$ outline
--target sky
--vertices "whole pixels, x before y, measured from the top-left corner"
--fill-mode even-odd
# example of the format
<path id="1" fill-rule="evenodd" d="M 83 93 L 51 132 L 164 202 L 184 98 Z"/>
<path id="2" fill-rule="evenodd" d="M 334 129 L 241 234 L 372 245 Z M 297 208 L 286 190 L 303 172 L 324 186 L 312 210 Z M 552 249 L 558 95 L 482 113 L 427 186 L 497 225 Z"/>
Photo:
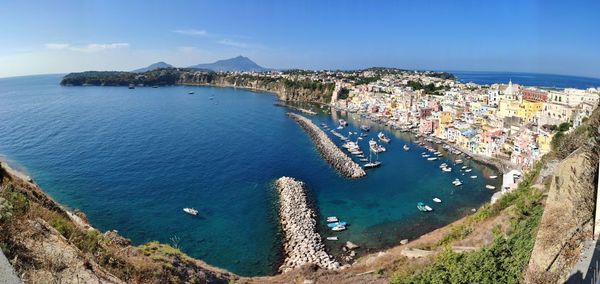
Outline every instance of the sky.
<path id="1" fill-rule="evenodd" d="M 95 70 L 132 70 L 160 61 L 183 67 L 243 55 L 263 66 L 274 68 L 331 69 L 356 69 L 378 66 L 425 70 L 528 72 L 574 75 L 600 78 L 600 1 L 511 0 L 435 1 L 374 0 L 370 1 L 337 0 L 321 1 L 313 0 L 291 1 L 272 0 L 238 1 L 188 1 L 184 0 L 162 1 L 96 1 L 76 0 L 36 1 L 0 0 L 0 77 Z"/>

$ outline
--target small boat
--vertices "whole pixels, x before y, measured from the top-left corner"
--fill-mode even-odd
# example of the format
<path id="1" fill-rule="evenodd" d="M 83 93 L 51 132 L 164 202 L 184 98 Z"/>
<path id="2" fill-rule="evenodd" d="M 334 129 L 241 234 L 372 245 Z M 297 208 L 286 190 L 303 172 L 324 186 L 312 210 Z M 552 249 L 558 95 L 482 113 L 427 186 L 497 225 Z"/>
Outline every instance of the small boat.
<path id="1" fill-rule="evenodd" d="M 473 179 L 477 178 L 478 177 L 474 175 L 472 176 L 469 177 Z"/>
<path id="2" fill-rule="evenodd" d="M 362 162 L 366 162 L 369 160 L 366 158 L 360 158 L 359 160 Z"/>
<path id="3" fill-rule="evenodd" d="M 368 169 L 369 168 L 375 168 L 381 166 L 381 162 L 379 161 L 373 161 L 375 162 L 370 162 L 363 165 L 363 167 Z"/>
<path id="4" fill-rule="evenodd" d="M 341 231 L 346 230 L 346 227 L 344 226 L 339 225 L 341 226 L 336 226 L 332 228 L 332 231 Z"/>
<path id="5" fill-rule="evenodd" d="M 434 210 L 430 207 L 431 206 L 426 205 L 425 204 L 425 208 L 427 212 L 430 212 Z"/>
<path id="6" fill-rule="evenodd" d="M 362 133 L 358 136 L 361 137 L 366 137 L 369 136 L 365 133 Z"/>
<path id="7" fill-rule="evenodd" d="M 370 131 L 370 127 L 366 125 L 361 125 L 360 127 L 362 131 L 366 132 Z"/>
<path id="8" fill-rule="evenodd" d="M 348 224 L 344 221 L 336 221 L 338 222 L 334 222 L 327 224 L 328 227 L 333 228 L 337 226 L 345 226 Z"/>
<path id="9" fill-rule="evenodd" d="M 430 156 L 429 154 L 422 154 L 422 157 L 427 158 L 431 157 Z"/>
<path id="10" fill-rule="evenodd" d="M 427 208 L 426 210 L 425 205 L 423 202 L 418 202 L 417 205 L 418 210 L 422 212 L 427 212 Z"/>
<path id="11" fill-rule="evenodd" d="M 458 164 L 462 164 L 463 162 L 463 160 L 459 159 L 455 160 L 455 163 Z"/>
<path id="12" fill-rule="evenodd" d="M 391 141 L 391 139 L 387 137 L 386 137 L 384 133 L 380 132 L 378 135 L 378 137 L 382 142 L 386 143 L 390 143 Z"/>
<path id="13" fill-rule="evenodd" d="M 328 223 L 337 222 L 338 222 L 338 218 L 335 216 L 329 216 L 331 217 L 327 217 L 326 219 Z"/>
<path id="14" fill-rule="evenodd" d="M 208 100 L 213 100 L 214 98 L 214 96 L 212 96 L 208 98 L 210 99 Z"/>
<path id="15" fill-rule="evenodd" d="M 407 151 L 410 149 L 407 145 L 404 145 L 403 148 L 406 152 Z"/>
<path id="16" fill-rule="evenodd" d="M 183 210 L 184 212 L 194 216 L 198 215 L 198 210 L 191 208 L 183 208 Z"/>
<path id="17" fill-rule="evenodd" d="M 433 198 L 433 201 L 437 203 L 441 203 L 442 202 L 441 199 L 440 199 L 436 197 L 437 198 Z"/>
<path id="18" fill-rule="evenodd" d="M 462 183 L 459 179 L 456 179 L 452 182 L 455 186 L 459 186 L 463 184 Z"/>
<path id="19" fill-rule="evenodd" d="M 473 170 L 470 168 L 466 169 L 465 168 L 465 172 L 470 172 Z"/>
<path id="20" fill-rule="evenodd" d="M 435 157 L 430 157 L 426 159 L 429 161 L 437 160 L 439 158 Z"/>
<path id="21" fill-rule="evenodd" d="M 439 168 L 443 168 L 447 167 L 447 163 L 442 163 L 439 167 Z"/>
<path id="22" fill-rule="evenodd" d="M 486 188 L 489 189 L 495 189 L 495 186 L 490 185 L 486 185 Z"/>
<path id="23" fill-rule="evenodd" d="M 135 89 L 135 85 L 133 84 L 129 84 L 128 88 L 131 89 Z"/>
<path id="24" fill-rule="evenodd" d="M 488 177 L 491 179 L 495 179 L 498 177 L 494 175 L 493 175 Z"/>
<path id="25" fill-rule="evenodd" d="M 453 169 L 449 167 L 446 167 L 442 168 L 442 171 L 447 172 L 451 172 L 452 170 Z"/>
<path id="26" fill-rule="evenodd" d="M 467 166 L 464 166 L 460 169 L 464 170 L 467 169 Z"/>
<path id="27" fill-rule="evenodd" d="M 190 95 L 195 93 L 193 92 L 195 91 L 191 91 L 187 93 L 190 94 Z"/>
<path id="28" fill-rule="evenodd" d="M 334 236 L 330 237 L 325 238 L 329 241 L 337 241 L 338 239 L 338 237 L 337 236 Z"/>
<path id="29" fill-rule="evenodd" d="M 339 119 L 338 121 L 340 125 L 340 126 L 345 127 L 343 126 L 347 126 L 348 122 L 343 119 Z"/>

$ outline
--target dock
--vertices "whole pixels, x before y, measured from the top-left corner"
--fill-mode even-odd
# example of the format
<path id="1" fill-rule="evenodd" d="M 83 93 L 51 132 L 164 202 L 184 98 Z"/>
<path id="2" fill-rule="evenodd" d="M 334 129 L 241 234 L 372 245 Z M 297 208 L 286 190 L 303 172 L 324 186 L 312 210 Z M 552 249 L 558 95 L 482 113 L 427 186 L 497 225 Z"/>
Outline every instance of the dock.
<path id="1" fill-rule="evenodd" d="M 324 269 L 340 269 L 340 264 L 333 257 L 327 253 L 321 237 L 317 231 L 317 216 L 316 211 L 312 208 L 307 195 L 307 191 L 304 183 L 293 178 L 289 177 L 281 177 L 275 181 L 275 186 L 279 194 L 280 204 L 279 212 L 281 226 L 285 237 L 284 242 L 285 259 L 279 270 L 285 272 L 298 268 L 306 264 L 314 264 Z"/>
<path id="2" fill-rule="evenodd" d="M 355 162 L 349 157 L 338 147 L 332 142 L 328 135 L 324 132 L 309 119 L 308 119 L 303 116 L 293 113 L 286 113 L 289 117 L 297 122 L 309 135 L 315 144 L 322 157 L 334 167 L 339 172 L 344 176 L 350 178 L 359 178 L 365 176 L 366 172 Z"/>

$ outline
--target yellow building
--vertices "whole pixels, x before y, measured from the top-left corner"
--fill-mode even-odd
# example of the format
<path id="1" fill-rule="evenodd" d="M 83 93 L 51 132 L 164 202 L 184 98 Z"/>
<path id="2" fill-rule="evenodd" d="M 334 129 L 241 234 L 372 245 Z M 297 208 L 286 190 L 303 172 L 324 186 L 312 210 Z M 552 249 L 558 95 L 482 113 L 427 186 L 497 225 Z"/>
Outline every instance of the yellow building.
<path id="1" fill-rule="evenodd" d="M 440 115 L 440 125 L 444 124 L 448 124 L 452 123 L 453 120 L 452 113 L 447 111 L 442 111 Z"/>
<path id="2" fill-rule="evenodd" d="M 517 112 L 518 112 L 520 108 L 520 104 L 516 101 L 506 100 L 502 100 L 499 105 L 498 108 L 497 116 L 500 118 L 515 116 L 517 116 Z"/>
<path id="3" fill-rule="evenodd" d="M 525 121 L 527 122 L 531 122 L 537 115 L 542 109 L 544 104 L 541 102 L 535 102 L 524 100 L 523 100 L 517 112 L 516 116 L 521 118 Z"/>
<path id="4" fill-rule="evenodd" d="M 552 135 L 545 132 L 541 132 L 537 137 L 536 139 L 540 152 L 542 155 L 547 153 L 550 152 L 551 148 Z"/>

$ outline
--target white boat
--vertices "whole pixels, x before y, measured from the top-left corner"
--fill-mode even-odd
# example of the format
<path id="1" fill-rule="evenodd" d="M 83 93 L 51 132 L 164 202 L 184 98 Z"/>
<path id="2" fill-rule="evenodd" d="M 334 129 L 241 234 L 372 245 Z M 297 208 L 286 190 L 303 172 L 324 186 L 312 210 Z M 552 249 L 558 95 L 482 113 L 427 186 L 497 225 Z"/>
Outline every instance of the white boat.
<path id="1" fill-rule="evenodd" d="M 431 156 L 428 154 L 422 154 L 422 157 L 427 158 Z"/>
<path id="2" fill-rule="evenodd" d="M 327 219 L 326 219 L 328 223 L 337 222 L 338 222 L 338 218 L 335 216 L 329 216 L 331 217 L 327 217 Z"/>
<path id="3" fill-rule="evenodd" d="M 334 236 L 330 237 L 325 238 L 329 241 L 337 241 L 338 239 L 338 237 L 337 236 Z"/>
<path id="4" fill-rule="evenodd" d="M 488 177 L 491 179 L 495 179 L 498 177 L 494 175 L 492 175 Z"/>
<path id="5" fill-rule="evenodd" d="M 449 167 L 446 167 L 442 168 L 442 171 L 447 172 L 451 172 L 452 170 L 453 169 Z"/>
<path id="6" fill-rule="evenodd" d="M 195 216 L 198 215 L 198 210 L 191 208 L 183 208 L 183 210 L 184 212 Z"/>
<path id="7" fill-rule="evenodd" d="M 468 168 L 467 166 L 463 166 L 464 167 L 460 168 L 464 170 Z"/>
<path id="8" fill-rule="evenodd" d="M 332 231 L 341 231 L 346 230 L 346 227 L 343 225 L 339 225 L 334 227 L 333 226 Z"/>
<path id="9" fill-rule="evenodd" d="M 466 171 L 464 172 L 470 172 L 473 170 L 469 168 L 464 170 Z"/>
<path id="10" fill-rule="evenodd" d="M 377 142 L 373 140 L 370 140 L 369 142 L 369 146 L 372 151 L 376 153 L 385 152 L 386 150 L 385 148 L 377 144 Z"/>
<path id="11" fill-rule="evenodd" d="M 381 164 L 381 162 L 377 161 L 373 162 L 370 162 L 363 165 L 364 168 L 375 168 L 380 166 Z"/>
<path id="12" fill-rule="evenodd" d="M 369 160 L 365 158 L 363 158 L 358 159 L 362 162 L 366 162 Z"/>
<path id="13" fill-rule="evenodd" d="M 338 121 L 340 125 L 340 126 L 345 127 L 343 126 L 347 126 L 348 122 L 343 119 L 339 119 Z"/>
<path id="14" fill-rule="evenodd" d="M 486 185 L 486 188 L 489 189 L 495 189 L 495 186 L 490 185 Z"/>
<path id="15" fill-rule="evenodd" d="M 456 179 L 452 182 L 455 186 L 459 186 L 463 184 L 462 183 L 459 179 Z"/>
<path id="16" fill-rule="evenodd" d="M 458 164 L 462 164 L 463 162 L 463 160 L 459 159 L 455 160 L 455 163 Z"/>
<path id="17" fill-rule="evenodd" d="M 410 149 L 407 145 L 404 145 L 403 148 L 406 152 L 407 151 Z"/>
<path id="18" fill-rule="evenodd" d="M 431 161 L 439 159 L 436 157 L 430 157 L 426 159 L 430 161 Z"/>
<path id="19" fill-rule="evenodd" d="M 440 199 L 436 197 L 437 198 L 433 198 L 433 201 L 437 203 L 441 203 L 442 202 L 441 199 Z"/>
<path id="20" fill-rule="evenodd" d="M 425 204 L 425 209 L 429 212 L 433 211 L 433 210 L 430 206 L 426 205 Z"/>
<path id="21" fill-rule="evenodd" d="M 439 167 L 439 168 L 443 168 L 447 167 L 447 164 L 446 163 L 442 163 Z"/>
<path id="22" fill-rule="evenodd" d="M 338 126 L 337 129 L 343 129 L 343 127 L 342 126 Z"/>
<path id="23" fill-rule="evenodd" d="M 472 176 L 469 177 L 473 179 L 477 178 L 478 177 L 474 175 Z"/>
<path id="24" fill-rule="evenodd" d="M 387 137 L 381 132 L 379 132 L 378 135 L 377 135 L 380 140 L 385 143 L 390 143 L 391 139 Z"/>

